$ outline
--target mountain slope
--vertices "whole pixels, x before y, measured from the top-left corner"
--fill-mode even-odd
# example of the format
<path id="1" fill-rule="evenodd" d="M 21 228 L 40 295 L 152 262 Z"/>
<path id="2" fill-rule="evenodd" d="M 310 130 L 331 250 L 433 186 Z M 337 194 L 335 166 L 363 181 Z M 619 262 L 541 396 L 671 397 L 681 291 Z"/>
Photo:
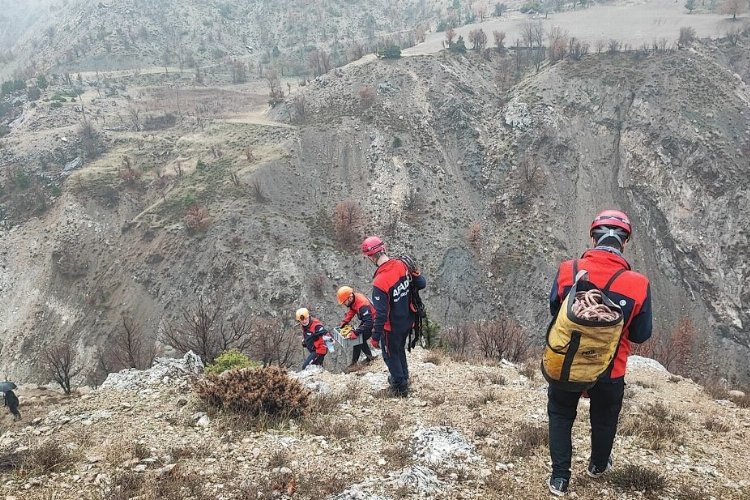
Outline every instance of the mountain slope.
<path id="1" fill-rule="evenodd" d="M 0 438 L 5 465 L 11 452 L 30 453 L 26 469 L 12 474 L 3 468 L 3 493 L 30 499 L 55 498 L 301 498 L 547 498 L 548 451 L 542 439 L 546 433 L 546 385 L 530 370 L 505 362 L 493 366 L 457 363 L 417 348 L 411 355 L 412 398 L 388 399 L 377 395 L 387 376 L 381 360 L 358 374 L 337 375 L 315 369 L 294 375 L 325 395 L 316 397 L 320 410 L 299 421 L 269 428 L 252 428 L 249 421 L 205 410 L 174 361 L 169 370 L 159 365 L 150 372 L 130 372 L 112 377 L 102 388 L 64 399 L 54 391 L 22 387 L 20 391 L 26 422 L 12 423 Z M 614 445 L 615 471 L 599 481 L 589 479 L 584 472 L 589 449 L 588 402 L 583 399 L 573 433 L 574 455 L 572 490 L 579 498 L 641 498 L 655 473 L 664 477 L 664 488 L 645 492 L 671 498 L 745 498 L 749 491 L 745 465 L 750 459 L 745 443 L 750 425 L 750 411 L 725 400 L 714 400 L 692 381 L 671 375 L 656 363 L 642 358 L 632 358 L 619 434 Z M 35 468 L 42 456 L 60 460 L 53 473 Z M 621 473 L 629 466 L 638 468 L 630 477 Z"/>
<path id="2" fill-rule="evenodd" d="M 291 311 L 308 304 L 331 325 L 343 314 L 332 293 L 344 283 L 367 291 L 373 268 L 356 253 L 356 240 L 368 233 L 382 233 L 395 253 L 409 252 L 423 265 L 430 284 L 425 294 L 431 317 L 443 326 L 508 316 L 519 322 L 529 336 L 540 343 L 547 320 L 546 295 L 557 261 L 582 253 L 591 216 L 599 209 L 615 205 L 632 214 L 636 232 L 626 256 L 652 279 L 657 341 L 666 337 L 683 318 L 692 321 L 700 335 L 701 371 L 747 378 L 747 222 L 745 218 L 749 113 L 747 37 L 734 46 L 720 41 L 689 51 L 590 55 L 581 61 L 565 61 L 513 82 L 515 58 L 507 54 L 442 54 L 391 61 L 363 61 L 329 73 L 293 90 L 284 103 L 263 114 L 266 89 L 256 85 L 199 88 L 177 75 L 171 88 L 154 87 L 160 75 L 128 75 L 103 89 L 96 80 L 83 81 L 83 99 L 106 152 L 93 159 L 82 153 L 84 145 L 77 128 L 82 112 L 77 101 L 54 109 L 26 104 L 4 141 L 3 162 L 17 180 L 38 174 L 34 189 L 10 181 L 3 202 L 10 229 L 4 229 L 0 274 L 2 363 L 12 377 L 40 377 L 33 354 L 54 340 L 71 337 L 93 371 L 97 351 L 118 329 L 123 311 L 133 315 L 149 335 L 156 335 L 165 323 L 176 321 L 199 295 L 224 298 L 227 314 L 272 315 L 291 327 Z M 360 207 L 349 232 L 337 229 L 332 212 L 345 199 Z M 205 230 L 186 230 L 186 211 L 197 202 L 209 211 Z M 131 120 L 134 110 L 141 113 L 139 125 L 173 115 L 171 125 L 139 132 Z M 63 166 L 80 156 L 85 167 L 58 178 Z"/>

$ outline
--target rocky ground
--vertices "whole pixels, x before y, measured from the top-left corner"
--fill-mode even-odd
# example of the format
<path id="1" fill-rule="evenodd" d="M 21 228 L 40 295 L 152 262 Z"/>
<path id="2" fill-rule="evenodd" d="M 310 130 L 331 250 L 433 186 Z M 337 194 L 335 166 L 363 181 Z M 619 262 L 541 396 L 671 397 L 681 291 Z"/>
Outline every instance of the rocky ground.
<path id="1" fill-rule="evenodd" d="M 549 462 L 546 445 L 546 386 L 535 369 L 510 363 L 480 364 L 453 361 L 436 352 L 417 349 L 411 354 L 412 396 L 408 399 L 393 399 L 379 395 L 386 382 L 386 370 L 381 360 L 352 374 L 333 374 L 316 368 L 293 374 L 315 393 L 316 412 L 304 419 L 270 426 L 211 411 L 191 391 L 192 372 L 201 368 L 189 358 L 160 362 L 146 372 L 129 371 L 113 374 L 103 386 L 64 397 L 54 389 L 29 386 L 19 388 L 24 421 L 14 423 L 6 415 L 0 440 L 1 493 L 6 499 L 299 498 L 371 499 L 408 498 L 548 498 L 545 482 Z M 632 357 L 626 398 L 614 451 L 616 470 L 632 465 L 664 476 L 664 487 L 657 491 L 637 491 L 647 486 L 642 477 L 612 474 L 601 480 L 590 480 L 585 474 L 588 452 L 587 400 L 582 401 L 574 432 L 574 461 L 570 497 L 584 499 L 607 498 L 747 498 L 750 492 L 746 469 L 750 456 L 746 445 L 750 431 L 750 411 L 728 400 L 715 400 L 693 381 L 672 375 L 650 359 Z"/>

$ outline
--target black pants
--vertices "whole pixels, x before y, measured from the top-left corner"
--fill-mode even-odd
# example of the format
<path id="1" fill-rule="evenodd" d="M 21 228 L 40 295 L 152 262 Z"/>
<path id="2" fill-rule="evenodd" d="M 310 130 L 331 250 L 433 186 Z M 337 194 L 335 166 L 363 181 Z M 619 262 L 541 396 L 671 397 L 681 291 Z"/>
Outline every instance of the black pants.
<path id="1" fill-rule="evenodd" d="M 358 362 L 361 353 L 364 353 L 367 358 L 372 358 L 372 353 L 368 341 L 372 336 L 371 332 L 363 335 L 362 343 L 353 347 L 352 365 Z"/>
<path id="2" fill-rule="evenodd" d="M 590 397 L 591 453 L 590 461 L 600 470 L 604 470 L 612 450 L 624 394 L 624 379 L 616 381 L 599 381 L 588 393 Z M 577 405 L 582 393 L 563 391 L 550 386 L 548 390 L 549 444 L 552 463 L 552 476 L 570 479 L 571 474 L 572 440 L 572 427 L 577 414 Z"/>

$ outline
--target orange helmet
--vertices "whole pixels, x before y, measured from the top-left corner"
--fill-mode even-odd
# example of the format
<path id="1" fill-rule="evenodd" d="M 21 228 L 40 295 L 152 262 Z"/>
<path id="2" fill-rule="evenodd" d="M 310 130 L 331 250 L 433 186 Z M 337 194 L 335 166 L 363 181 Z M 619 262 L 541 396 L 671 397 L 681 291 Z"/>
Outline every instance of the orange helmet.
<path id="1" fill-rule="evenodd" d="M 295 317 L 297 321 L 302 321 L 306 320 L 309 316 L 309 310 L 306 308 L 300 308 L 295 312 Z"/>
<path id="2" fill-rule="evenodd" d="M 337 297 L 339 304 L 343 304 L 353 295 L 354 291 L 351 287 L 347 286 L 341 286 L 337 291 Z"/>

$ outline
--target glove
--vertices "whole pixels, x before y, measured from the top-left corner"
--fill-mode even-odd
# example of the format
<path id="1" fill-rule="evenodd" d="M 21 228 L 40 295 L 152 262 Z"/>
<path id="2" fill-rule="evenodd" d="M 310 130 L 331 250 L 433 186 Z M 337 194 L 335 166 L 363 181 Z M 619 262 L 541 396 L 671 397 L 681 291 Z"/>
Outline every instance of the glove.
<path id="1" fill-rule="evenodd" d="M 343 322 L 340 324 L 340 328 L 341 328 L 345 327 L 348 323 L 349 322 Z"/>
<path id="2" fill-rule="evenodd" d="M 379 341 L 374 338 L 371 338 L 370 342 L 372 347 L 376 349 L 380 349 Z"/>

